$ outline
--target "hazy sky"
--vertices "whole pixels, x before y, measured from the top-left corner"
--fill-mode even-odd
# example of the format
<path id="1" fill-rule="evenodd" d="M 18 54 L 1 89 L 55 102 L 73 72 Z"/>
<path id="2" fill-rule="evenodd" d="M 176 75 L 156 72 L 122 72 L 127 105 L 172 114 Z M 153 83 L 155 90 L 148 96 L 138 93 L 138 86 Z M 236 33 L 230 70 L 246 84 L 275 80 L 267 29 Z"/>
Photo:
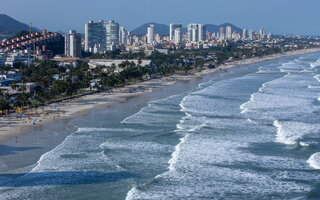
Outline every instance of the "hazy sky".
<path id="1" fill-rule="evenodd" d="M 111 0 L 7 0 L 0 0 L 0 13 L 8 15 L 22 22 L 28 23 L 32 20 L 33 25 L 39 28 L 46 28 L 51 31 L 66 31 L 73 28 L 79 32 L 84 32 L 84 24 L 89 20 L 97 20 L 101 19 L 108 20 L 113 19 L 129 30 L 131 30 L 144 23 L 153 22 L 168 24 L 174 22 L 182 23 L 184 26 L 190 23 L 219 24 L 230 22 L 242 28 L 252 28 L 257 30 L 262 27 L 266 28 L 268 32 L 279 34 L 287 34 L 292 33 L 312 35 L 320 35 L 320 0 Z"/>

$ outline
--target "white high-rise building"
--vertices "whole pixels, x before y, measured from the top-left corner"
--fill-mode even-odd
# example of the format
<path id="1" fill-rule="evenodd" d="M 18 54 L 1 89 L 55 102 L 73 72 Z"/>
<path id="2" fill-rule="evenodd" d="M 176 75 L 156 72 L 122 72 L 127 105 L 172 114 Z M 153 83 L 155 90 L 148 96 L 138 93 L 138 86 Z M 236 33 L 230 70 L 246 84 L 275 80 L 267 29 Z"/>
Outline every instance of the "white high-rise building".
<path id="1" fill-rule="evenodd" d="M 127 45 L 132 45 L 132 35 L 130 31 L 126 34 L 128 34 L 127 39 Z"/>
<path id="2" fill-rule="evenodd" d="M 188 41 L 191 42 L 197 42 L 199 38 L 198 34 L 199 34 L 198 24 L 189 24 L 188 27 Z"/>
<path id="3" fill-rule="evenodd" d="M 247 38 L 248 33 L 246 27 L 244 30 L 243 28 L 242 39 L 244 40 L 248 39 Z"/>
<path id="4" fill-rule="evenodd" d="M 203 24 L 198 24 L 199 33 L 199 37 L 198 41 L 205 41 L 207 38 L 207 26 Z"/>
<path id="5" fill-rule="evenodd" d="M 254 35 L 254 31 L 255 30 L 251 29 L 249 31 L 249 39 L 252 40 L 253 40 Z"/>
<path id="6" fill-rule="evenodd" d="M 148 44 L 152 44 L 154 40 L 154 25 L 152 24 L 150 24 L 147 29 L 147 42 Z"/>
<path id="7" fill-rule="evenodd" d="M 265 28 L 261 28 L 259 32 L 260 36 L 260 39 L 265 39 L 266 37 L 266 29 Z"/>
<path id="8" fill-rule="evenodd" d="M 224 27 L 220 27 L 220 38 L 221 40 L 225 40 L 225 32 Z"/>
<path id="9" fill-rule="evenodd" d="M 73 30 L 70 30 L 68 34 L 65 35 L 65 55 L 68 57 L 81 57 L 81 34 L 75 32 L 77 31 Z"/>
<path id="10" fill-rule="evenodd" d="M 182 29 L 182 24 L 170 24 L 170 38 L 169 38 L 171 42 L 173 42 L 175 38 L 175 29 L 179 28 Z"/>
<path id="11" fill-rule="evenodd" d="M 176 28 L 174 34 L 174 43 L 177 44 L 182 43 L 182 33 L 181 28 Z"/>
<path id="12" fill-rule="evenodd" d="M 231 38 L 232 40 L 232 27 L 231 26 L 227 26 L 226 29 L 226 39 L 230 40 Z"/>
<path id="13" fill-rule="evenodd" d="M 124 27 L 120 27 L 119 34 L 119 40 L 120 44 L 125 45 L 127 45 L 128 41 L 127 43 L 128 37 L 128 32 Z"/>

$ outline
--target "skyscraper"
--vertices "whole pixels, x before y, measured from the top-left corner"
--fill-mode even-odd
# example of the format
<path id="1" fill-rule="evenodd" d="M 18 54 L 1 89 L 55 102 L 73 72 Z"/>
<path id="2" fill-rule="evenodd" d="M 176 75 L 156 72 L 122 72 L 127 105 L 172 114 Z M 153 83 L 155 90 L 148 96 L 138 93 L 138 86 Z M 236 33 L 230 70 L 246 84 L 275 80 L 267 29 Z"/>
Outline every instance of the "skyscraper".
<path id="1" fill-rule="evenodd" d="M 175 39 L 175 29 L 179 28 L 182 29 L 182 24 L 170 24 L 170 40 L 172 43 Z"/>
<path id="2" fill-rule="evenodd" d="M 261 28 L 259 32 L 260 36 L 260 39 L 264 39 L 266 36 L 266 29 L 265 28 Z"/>
<path id="3" fill-rule="evenodd" d="M 199 33 L 199 37 L 198 41 L 205 41 L 207 38 L 207 26 L 203 24 L 198 24 Z"/>
<path id="4" fill-rule="evenodd" d="M 106 32 L 105 23 L 102 19 L 98 22 L 89 21 L 86 25 L 85 23 L 85 51 L 89 51 L 89 49 L 94 47 L 94 46 L 98 45 L 102 47 L 106 47 Z"/>
<path id="5" fill-rule="evenodd" d="M 128 37 L 128 32 L 124 27 L 120 27 L 119 34 L 119 40 L 120 44 L 125 45 L 127 45 L 128 41 L 127 43 Z"/>
<path id="6" fill-rule="evenodd" d="M 188 41 L 191 42 L 197 42 L 199 38 L 198 35 L 199 33 L 198 24 L 189 24 L 188 27 Z"/>
<path id="7" fill-rule="evenodd" d="M 223 40 L 225 39 L 225 32 L 224 27 L 220 27 L 220 39 Z"/>
<path id="8" fill-rule="evenodd" d="M 152 44 L 154 40 L 154 25 L 152 24 L 150 24 L 147 29 L 147 42 L 148 44 Z"/>
<path id="9" fill-rule="evenodd" d="M 248 35 L 246 27 L 244 30 L 243 28 L 242 38 L 243 40 L 247 39 L 247 35 Z"/>
<path id="10" fill-rule="evenodd" d="M 119 42 L 119 24 L 114 22 L 115 21 L 111 20 L 109 22 L 105 24 L 106 30 L 106 46 L 107 50 L 114 50 L 115 46 L 117 46 Z"/>
<path id="11" fill-rule="evenodd" d="M 112 50 L 118 45 L 119 41 L 119 24 L 114 22 L 115 21 L 104 22 L 103 20 L 99 20 L 101 21 L 94 23 L 93 21 L 89 21 L 85 26 L 85 51 L 89 51 L 91 49 L 98 46 L 103 49 L 108 50 Z"/>
<path id="12" fill-rule="evenodd" d="M 65 55 L 68 57 L 81 57 L 81 34 L 75 32 L 77 31 L 73 30 L 70 30 L 68 34 L 65 35 Z"/>
<path id="13" fill-rule="evenodd" d="M 231 38 L 232 40 L 232 27 L 231 26 L 227 26 L 226 29 L 226 39 L 230 40 Z"/>
<path id="14" fill-rule="evenodd" d="M 177 44 L 182 43 L 182 33 L 181 28 L 176 28 L 174 34 L 174 43 Z"/>
<path id="15" fill-rule="evenodd" d="M 254 32 L 254 30 L 250 29 L 249 32 L 249 39 L 252 40 L 253 40 Z"/>

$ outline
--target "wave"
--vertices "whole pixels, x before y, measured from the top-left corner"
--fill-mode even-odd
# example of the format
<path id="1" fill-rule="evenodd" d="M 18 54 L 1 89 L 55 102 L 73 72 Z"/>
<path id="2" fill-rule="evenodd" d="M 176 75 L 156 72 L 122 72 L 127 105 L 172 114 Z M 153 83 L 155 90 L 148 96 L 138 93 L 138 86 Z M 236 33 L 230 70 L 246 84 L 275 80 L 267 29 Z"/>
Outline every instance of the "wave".
<path id="1" fill-rule="evenodd" d="M 318 81 L 320 82 L 320 75 L 315 75 L 314 78 Z"/>
<path id="2" fill-rule="evenodd" d="M 252 124 L 259 124 L 259 123 L 251 119 L 247 119 L 248 122 Z"/>
<path id="3" fill-rule="evenodd" d="M 318 86 L 308 85 L 308 89 L 320 89 L 320 86 Z"/>
<path id="4" fill-rule="evenodd" d="M 168 166 L 169 171 L 174 171 L 175 169 L 175 164 L 177 163 L 179 155 L 181 151 L 181 146 L 185 143 L 186 139 L 190 136 L 188 135 L 186 135 L 186 136 L 180 139 L 180 143 L 175 147 L 175 151 L 172 153 L 171 158 L 168 162 L 169 166 L 169 168 Z"/>
<path id="5" fill-rule="evenodd" d="M 310 64 L 311 68 L 315 68 L 319 66 L 320 66 L 320 59 L 317 60 L 317 61 Z"/>
<path id="6" fill-rule="evenodd" d="M 320 168 L 320 152 L 314 154 L 308 159 L 307 164 L 308 162 L 310 166 L 315 169 L 319 170 Z"/>
<path id="7" fill-rule="evenodd" d="M 110 131 L 114 131 L 118 129 L 101 128 L 97 128 L 85 127 L 83 128 L 78 128 L 77 133 L 88 132 L 99 132 Z"/>
<path id="8" fill-rule="evenodd" d="M 250 99 L 249 101 L 241 105 L 240 106 L 241 112 L 239 113 L 243 114 L 247 113 L 251 110 L 248 108 L 247 109 L 247 105 L 251 104 L 250 103 L 254 101 L 255 97 L 255 95 L 259 94 L 257 93 L 253 93 L 252 95 L 251 93 Z M 263 85 L 259 90 L 260 92 L 260 90 L 262 91 L 265 86 L 264 83 Z"/>
<path id="9" fill-rule="evenodd" d="M 277 142 L 282 143 L 288 145 L 295 145 L 299 144 L 303 145 L 306 143 L 299 143 L 299 140 L 303 139 L 303 137 L 309 134 L 314 133 L 320 130 L 319 126 L 317 125 L 309 124 L 301 122 L 289 121 L 280 121 L 276 120 L 275 122 L 274 120 L 274 125 L 277 129 L 276 143 Z"/>

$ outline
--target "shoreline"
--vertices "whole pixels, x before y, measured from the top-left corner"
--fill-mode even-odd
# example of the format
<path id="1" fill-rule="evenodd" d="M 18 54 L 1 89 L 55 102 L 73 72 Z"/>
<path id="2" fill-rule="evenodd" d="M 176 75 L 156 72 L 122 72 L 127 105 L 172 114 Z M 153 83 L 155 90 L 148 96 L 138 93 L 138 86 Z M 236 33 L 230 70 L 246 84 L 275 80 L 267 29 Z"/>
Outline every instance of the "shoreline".
<path id="1" fill-rule="evenodd" d="M 33 129 L 57 122 L 57 121 L 70 119 L 88 114 L 94 109 L 101 107 L 105 109 L 115 104 L 124 102 L 129 98 L 145 94 L 156 91 L 158 89 L 172 85 L 179 81 L 185 81 L 199 78 L 203 76 L 243 65 L 247 65 L 256 63 L 280 58 L 290 56 L 312 53 L 320 51 L 320 47 L 314 49 L 306 49 L 289 52 L 282 54 L 275 54 L 261 57 L 251 58 L 233 62 L 232 64 L 222 65 L 212 69 L 207 69 L 197 72 L 193 75 L 184 76 L 178 75 L 167 76 L 161 78 L 148 80 L 143 82 L 125 86 L 120 88 L 115 88 L 112 93 L 102 92 L 104 93 L 93 94 L 70 100 L 65 101 L 60 103 L 56 103 L 46 106 L 44 110 L 38 109 L 37 111 L 38 115 L 30 119 L 26 118 L 20 118 L 18 119 L 11 115 L 0 120 L 0 145 L 16 137 L 28 135 Z M 168 80 L 169 77 L 176 77 L 176 81 Z M 46 111 L 51 109 L 52 113 L 45 114 Z M 129 92 L 133 90 L 136 92 Z M 32 125 L 34 121 L 36 124 Z"/>

